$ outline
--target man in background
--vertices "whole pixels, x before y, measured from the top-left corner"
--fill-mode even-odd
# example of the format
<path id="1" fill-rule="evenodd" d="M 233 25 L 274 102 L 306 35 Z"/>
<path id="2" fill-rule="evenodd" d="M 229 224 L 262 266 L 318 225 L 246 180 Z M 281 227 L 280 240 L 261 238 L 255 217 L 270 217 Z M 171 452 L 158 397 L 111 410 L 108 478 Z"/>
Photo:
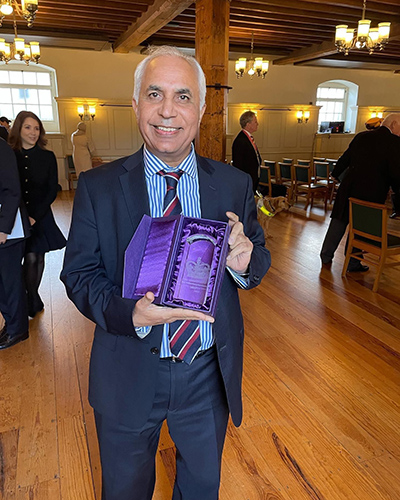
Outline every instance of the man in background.
<path id="1" fill-rule="evenodd" d="M 234 166 L 247 173 L 251 176 L 253 184 L 253 193 L 255 194 L 258 186 L 260 165 L 262 164 L 262 159 L 257 147 L 256 143 L 252 134 L 258 130 L 258 123 L 256 114 L 252 111 L 245 111 L 240 117 L 240 125 L 242 129 L 233 141 L 232 148 L 232 161 Z"/>
<path id="2" fill-rule="evenodd" d="M 1 117 L 0 118 L 0 138 L 3 138 L 6 142 L 8 139 L 8 134 L 10 127 L 11 120 L 10 120 L 4 116 L 3 116 Z"/>
<path id="3" fill-rule="evenodd" d="M 345 152 L 339 159 L 332 173 L 332 177 L 337 179 L 344 173 L 346 173 L 340 184 L 332 211 L 330 224 L 322 246 L 320 256 L 323 265 L 331 265 L 336 250 L 346 230 L 349 220 L 349 198 L 353 197 L 366 201 L 384 204 L 390 187 L 398 194 L 400 189 L 400 113 L 394 113 L 387 116 L 379 128 L 362 132 L 356 135 Z M 363 265 L 358 259 L 351 258 L 347 271 L 352 272 L 362 272 L 368 270 L 368 266 Z"/>
<path id="4" fill-rule="evenodd" d="M 192 143 L 197 133 L 205 108 L 206 85 L 203 71 L 195 59 L 172 47 L 159 47 L 136 67 L 133 106 L 145 146 L 131 156 L 80 174 L 75 198 L 71 228 L 61 278 L 65 283 L 68 295 L 82 313 L 96 324 L 90 367 L 89 400 L 94 409 L 101 456 L 103 480 L 102 500 L 152 500 L 155 480 L 155 457 L 162 423 L 166 419 L 170 434 L 176 445 L 176 476 L 172 500 L 214 500 L 218 498 L 222 452 L 229 412 L 235 425 L 239 425 L 242 418 L 241 386 L 243 354 L 243 323 L 237 288 L 249 289 L 258 285 L 269 267 L 270 259 L 261 228 L 257 222 L 251 179 L 231 166 L 196 155 Z M 154 293 L 148 292 L 139 300 L 122 298 L 124 252 L 144 214 L 156 217 L 168 216 L 170 208 L 190 217 L 227 221 L 231 227 L 228 255 L 215 320 L 202 312 L 179 308 L 161 307 L 154 304 Z M 173 340 L 186 332 L 185 324 L 191 335 L 184 346 L 198 345 L 192 357 L 176 352 Z"/>

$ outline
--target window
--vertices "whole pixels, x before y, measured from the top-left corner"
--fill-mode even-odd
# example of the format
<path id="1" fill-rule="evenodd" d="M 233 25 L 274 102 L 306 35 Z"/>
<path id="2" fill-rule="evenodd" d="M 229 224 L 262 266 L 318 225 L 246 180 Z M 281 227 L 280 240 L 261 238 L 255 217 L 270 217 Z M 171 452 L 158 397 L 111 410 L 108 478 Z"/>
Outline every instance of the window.
<path id="1" fill-rule="evenodd" d="M 318 125 L 322 122 L 330 122 L 345 121 L 345 115 L 347 100 L 347 89 L 343 86 L 326 86 L 328 87 L 319 86 L 317 90 L 317 98 L 316 105 L 321 107 L 319 112 Z"/>
<path id="2" fill-rule="evenodd" d="M 50 68 L 40 66 L 29 66 L 16 62 L 0 68 L 0 116 L 5 116 L 10 119 L 13 120 L 20 111 L 27 110 L 33 112 L 42 120 L 47 131 L 59 131 L 58 122 L 57 107 L 55 99 L 56 91 L 55 71 Z"/>
<path id="3" fill-rule="evenodd" d="M 348 132 L 355 131 L 357 114 L 358 85 L 346 80 L 331 80 L 322 83 L 317 87 L 316 105 L 321 107 L 319 111 L 318 124 L 318 130 L 325 129 L 326 125 L 332 122 L 344 122 L 344 131 Z M 324 126 L 321 128 L 321 123 Z"/>

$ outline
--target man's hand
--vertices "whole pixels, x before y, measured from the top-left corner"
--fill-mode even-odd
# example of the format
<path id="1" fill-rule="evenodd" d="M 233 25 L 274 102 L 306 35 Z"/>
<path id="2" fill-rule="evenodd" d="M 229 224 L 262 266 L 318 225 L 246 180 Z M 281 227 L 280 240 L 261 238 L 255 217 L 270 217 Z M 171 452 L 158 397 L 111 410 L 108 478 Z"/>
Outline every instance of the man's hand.
<path id="1" fill-rule="evenodd" d="M 2 244 L 6 243 L 6 242 L 8 235 L 6 233 L 0 232 L 0 244 Z"/>
<path id="2" fill-rule="evenodd" d="M 243 229 L 243 224 L 239 221 L 239 217 L 233 212 L 225 212 L 229 220 L 229 226 L 231 227 L 231 231 L 228 242 L 230 247 L 227 259 L 227 265 L 234 271 L 238 273 L 245 273 L 249 265 L 253 248 L 253 243 L 245 235 Z"/>
<path id="3" fill-rule="evenodd" d="M 145 296 L 136 302 L 132 318 L 135 327 L 152 326 L 167 323 L 171 323 L 178 320 L 201 320 L 213 323 L 215 319 L 201 312 L 180 308 L 174 308 L 163 306 L 158 306 L 153 303 L 155 297 L 152 292 L 147 292 Z"/>
<path id="4" fill-rule="evenodd" d="M 31 217 L 29 217 L 29 221 L 31 226 L 33 226 L 36 222 L 36 220 Z"/>

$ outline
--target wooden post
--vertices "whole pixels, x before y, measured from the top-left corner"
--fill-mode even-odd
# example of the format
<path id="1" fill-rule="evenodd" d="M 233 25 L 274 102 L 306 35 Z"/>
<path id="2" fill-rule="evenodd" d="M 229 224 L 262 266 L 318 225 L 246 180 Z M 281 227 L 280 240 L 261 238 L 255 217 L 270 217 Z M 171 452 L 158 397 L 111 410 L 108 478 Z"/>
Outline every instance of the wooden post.
<path id="1" fill-rule="evenodd" d="M 195 40 L 196 50 L 196 57 L 205 72 L 207 84 L 206 110 L 201 123 L 199 134 L 196 140 L 196 150 L 201 155 L 224 162 L 226 158 L 226 123 L 227 97 L 228 75 L 229 41 L 229 16 L 230 4 L 229 0 L 196 0 L 196 36 Z"/>

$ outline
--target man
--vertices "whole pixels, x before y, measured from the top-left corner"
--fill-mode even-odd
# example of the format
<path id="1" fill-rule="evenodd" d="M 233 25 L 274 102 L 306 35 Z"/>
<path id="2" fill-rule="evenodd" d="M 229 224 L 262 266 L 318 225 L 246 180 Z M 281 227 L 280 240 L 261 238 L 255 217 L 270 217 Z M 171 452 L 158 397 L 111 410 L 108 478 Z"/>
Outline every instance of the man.
<path id="1" fill-rule="evenodd" d="M 8 139 L 8 134 L 10 127 L 10 125 L 8 125 L 12 122 L 7 118 L 3 116 L 1 117 L 0 118 L 0 138 L 3 138 L 6 142 Z"/>
<path id="2" fill-rule="evenodd" d="M 258 130 L 258 123 L 256 114 L 252 111 L 245 111 L 240 117 L 240 125 L 242 129 L 233 141 L 232 148 L 232 161 L 234 166 L 247 173 L 251 176 L 253 184 L 253 193 L 255 194 L 258 186 L 259 178 L 259 170 L 262 160 L 256 144 L 252 134 Z"/>
<path id="3" fill-rule="evenodd" d="M 22 268 L 22 261 L 24 253 L 24 237 L 29 234 L 29 222 L 26 214 L 18 211 L 21 201 L 20 183 L 15 155 L 12 149 L 4 140 L 0 138 L 0 311 L 5 321 L 4 327 L 0 331 L 0 350 L 10 347 L 28 338 L 28 317 L 25 288 L 23 283 Z M 22 225 L 15 229 L 17 214 Z"/>
<path id="4" fill-rule="evenodd" d="M 324 240 L 320 255 L 323 265 L 330 265 L 336 250 L 344 234 L 349 221 L 349 198 L 354 197 L 362 200 L 384 204 L 390 185 L 395 193 L 400 193 L 400 113 L 394 113 L 387 116 L 380 127 L 375 130 L 362 132 L 356 135 L 345 152 L 339 159 L 332 173 L 333 178 L 338 179 L 344 172 L 345 175 L 339 187 L 331 216 L 331 222 Z M 356 259 L 351 258 L 348 268 L 348 272 L 362 272 L 368 270 L 368 266 L 363 265 Z"/>
<path id="5" fill-rule="evenodd" d="M 160 47 L 139 64 L 136 70 L 133 105 L 145 147 L 131 156 L 81 174 L 76 194 L 72 222 L 62 275 L 68 294 L 82 313 L 96 323 L 90 370 L 89 399 L 95 411 L 103 474 L 103 500 L 150 500 L 154 489 L 156 453 L 161 425 L 165 419 L 177 449 L 177 472 L 173 500 L 217 500 L 222 452 L 229 411 L 235 424 L 239 425 L 242 418 L 241 386 L 243 338 L 243 327 L 237 287 L 251 288 L 259 284 L 270 265 L 270 258 L 256 214 L 250 178 L 233 167 L 195 155 L 192 144 L 205 108 L 205 78 L 200 66 L 194 59 L 171 47 Z M 201 313 L 178 308 L 161 307 L 153 304 L 154 296 L 150 291 L 139 301 L 121 298 L 124 252 L 143 215 L 162 216 L 168 194 L 165 173 L 178 175 L 182 172 L 176 191 L 185 216 L 229 221 L 231 228 L 226 269 L 215 319 Z M 172 353 L 168 333 L 176 320 L 192 320 L 190 325 L 199 325 L 201 344 L 199 354 L 190 362 L 182 362 Z"/>

